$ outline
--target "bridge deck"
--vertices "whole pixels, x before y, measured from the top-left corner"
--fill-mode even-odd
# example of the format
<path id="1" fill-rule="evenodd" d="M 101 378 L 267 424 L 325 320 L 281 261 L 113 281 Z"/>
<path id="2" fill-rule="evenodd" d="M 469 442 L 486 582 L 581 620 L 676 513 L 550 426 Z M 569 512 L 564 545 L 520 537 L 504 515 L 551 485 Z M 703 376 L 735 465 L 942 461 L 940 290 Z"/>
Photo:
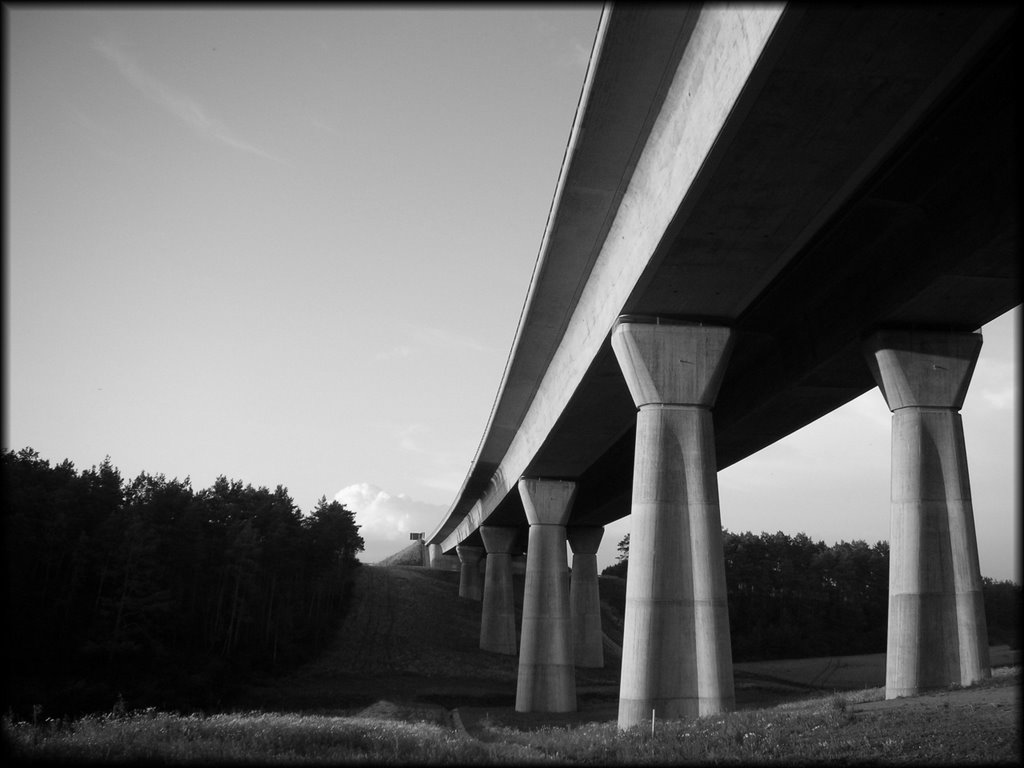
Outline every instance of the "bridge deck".
<path id="1" fill-rule="evenodd" d="M 602 524 L 628 514 L 635 410 L 607 340 L 612 324 L 620 313 L 707 318 L 737 328 L 737 343 L 714 411 L 718 468 L 733 464 L 853 399 L 874 385 L 859 348 L 864 334 L 882 325 L 975 330 L 1019 303 L 1015 115 L 1016 73 L 1012 9 L 883 7 L 862 11 L 827 6 L 783 10 L 761 5 L 746 11 L 616 10 L 604 16 L 527 306 L 487 432 L 463 488 L 430 541 L 449 551 L 462 540 L 475 541 L 479 524 L 524 525 L 516 484 L 520 475 L 573 478 L 580 484 L 572 523 Z"/>

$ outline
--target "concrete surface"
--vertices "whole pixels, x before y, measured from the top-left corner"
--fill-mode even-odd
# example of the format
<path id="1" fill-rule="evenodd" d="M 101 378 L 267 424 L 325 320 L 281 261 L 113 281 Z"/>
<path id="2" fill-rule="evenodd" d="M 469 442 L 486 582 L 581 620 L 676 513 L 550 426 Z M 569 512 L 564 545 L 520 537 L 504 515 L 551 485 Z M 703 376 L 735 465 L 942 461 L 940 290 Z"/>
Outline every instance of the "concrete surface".
<path id="1" fill-rule="evenodd" d="M 483 579 L 480 571 L 481 559 L 485 554 L 485 550 L 481 547 L 463 545 L 456 548 L 457 553 L 461 563 L 459 591 L 459 596 L 470 599 L 480 601 L 483 595 Z"/>
<path id="2" fill-rule="evenodd" d="M 515 610 L 513 595 L 511 555 L 518 535 L 518 529 L 484 526 L 481 531 L 487 553 L 483 592 L 483 600 L 480 633 L 480 649 L 515 656 L 517 649 Z"/>
<path id="3" fill-rule="evenodd" d="M 521 643 L 515 709 L 519 712 L 570 712 L 576 710 L 576 698 L 571 615 L 567 574 L 566 527 L 575 493 L 575 484 L 565 481 L 522 478 L 518 484 L 530 526 L 522 620 Z"/>
<path id="4" fill-rule="evenodd" d="M 604 532 L 603 527 L 574 527 L 567 529 L 568 540 L 573 553 L 570 583 L 570 598 L 573 633 L 574 663 L 576 667 L 599 668 L 604 666 L 603 640 L 598 575 L 597 550 Z"/>
<path id="5" fill-rule="evenodd" d="M 667 7 L 656 10 L 616 6 L 606 13 L 515 346 L 483 441 L 462 489 L 430 538 L 449 551 L 483 524 L 526 526 L 515 485 L 521 475 L 571 478 L 579 482 L 579 501 L 572 523 L 601 525 L 628 514 L 634 408 L 609 347 L 609 330 L 619 314 L 686 315 L 729 321 L 737 330 L 736 349 L 716 405 L 716 463 L 722 469 L 867 391 L 874 385 L 860 353 L 860 337 L 881 323 L 937 324 L 971 331 L 1019 303 L 1018 191 L 1013 167 L 1017 138 L 1011 102 L 1003 98 L 1016 74 L 1011 8 L 888 6 L 865 9 L 758 5 L 748 8 Z"/>
<path id="6" fill-rule="evenodd" d="M 667 719 L 698 716 L 733 709 L 735 702 L 711 408 L 728 361 L 731 337 L 730 329 L 693 324 L 663 324 L 622 321 L 613 330 L 612 345 L 638 407 L 631 516 L 629 577 L 627 583 L 618 724 L 623 730 L 651 719 L 652 714 Z"/>
<path id="7" fill-rule="evenodd" d="M 959 413 L 982 343 L 980 333 L 904 332 L 885 331 L 870 336 L 865 344 L 870 366 L 892 411 L 892 491 L 886 698 L 908 697 L 930 690 L 947 688 L 952 684 L 969 685 L 990 676 L 986 623 L 962 419 Z"/>

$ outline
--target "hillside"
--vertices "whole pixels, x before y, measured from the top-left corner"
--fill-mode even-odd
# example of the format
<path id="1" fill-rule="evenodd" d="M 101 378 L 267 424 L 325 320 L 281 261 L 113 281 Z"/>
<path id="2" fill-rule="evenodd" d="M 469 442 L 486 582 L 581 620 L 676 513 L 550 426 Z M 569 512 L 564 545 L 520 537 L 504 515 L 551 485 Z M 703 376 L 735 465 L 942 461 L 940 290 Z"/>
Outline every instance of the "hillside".
<path id="1" fill-rule="evenodd" d="M 318 658 L 290 674 L 245 690 L 245 700 L 261 706 L 323 711 L 350 711 L 380 700 L 431 703 L 452 707 L 462 704 L 513 706 L 517 676 L 517 658 L 478 649 L 481 603 L 458 597 L 459 573 L 409 566 L 362 566 L 357 573 L 350 610 L 332 642 Z M 576 670 L 581 696 L 617 696 L 621 634 L 621 617 L 606 617 L 612 638 L 606 638 L 606 668 L 599 670 Z M 515 575 L 513 581 L 517 613 L 517 631 L 521 623 L 523 576 Z"/>
<path id="2" fill-rule="evenodd" d="M 517 676 L 517 658 L 479 649 L 481 603 L 458 597 L 459 573 L 409 566 L 363 566 L 358 569 L 350 610 L 328 648 L 316 659 L 289 674 L 245 690 L 245 706 L 323 713 L 351 713 L 381 703 L 434 710 L 473 707 L 513 708 Z M 735 665 L 737 708 L 774 704 L 822 691 L 862 689 L 884 685 L 884 654 L 858 656 L 742 663 Z M 576 670 L 579 711 L 597 719 L 613 718 L 618 696 L 625 582 L 615 577 L 600 577 L 606 667 L 595 670 Z M 1019 653 L 1002 648 L 993 649 L 993 667 L 1019 662 Z M 524 576 L 515 575 L 513 581 L 519 629 Z"/>

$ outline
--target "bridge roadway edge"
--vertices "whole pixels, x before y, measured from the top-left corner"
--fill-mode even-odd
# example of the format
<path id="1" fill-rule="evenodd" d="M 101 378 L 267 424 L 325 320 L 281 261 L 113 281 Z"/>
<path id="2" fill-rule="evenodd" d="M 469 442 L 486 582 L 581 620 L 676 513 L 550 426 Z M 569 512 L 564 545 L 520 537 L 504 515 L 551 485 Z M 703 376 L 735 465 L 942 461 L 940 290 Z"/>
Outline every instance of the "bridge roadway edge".
<path id="1" fill-rule="evenodd" d="M 781 14 L 780 8 L 756 7 L 746 15 L 733 12 L 704 13 L 698 21 L 665 98 L 669 108 L 662 105 L 599 254 L 565 332 L 522 423 L 490 481 L 489 487 L 453 532 L 440 542 L 445 553 L 483 524 L 524 473 L 542 435 L 547 435 L 587 369 L 586 364 L 607 341 L 608 335 L 630 293 L 647 264 L 647 257 L 657 246 L 662 233 L 713 149 L 721 128 L 731 114 L 744 89 Z M 729 67 L 714 52 L 733 47 L 722 39 L 746 41 L 745 58 Z M 645 231 L 647 243 L 626 242 L 624 232 Z M 718 58 L 721 67 L 709 74 L 700 64 Z M 687 119 L 687 115 L 706 114 L 717 114 L 717 121 Z M 689 149 L 682 164 L 686 173 L 679 175 L 681 146 Z"/>

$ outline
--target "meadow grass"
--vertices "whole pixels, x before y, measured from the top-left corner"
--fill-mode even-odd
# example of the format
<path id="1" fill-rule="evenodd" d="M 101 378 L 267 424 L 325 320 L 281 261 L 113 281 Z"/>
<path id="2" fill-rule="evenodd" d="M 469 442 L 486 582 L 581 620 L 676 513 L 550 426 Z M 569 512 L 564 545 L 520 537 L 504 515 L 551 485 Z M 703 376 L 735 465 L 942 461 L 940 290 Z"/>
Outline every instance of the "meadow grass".
<path id="1" fill-rule="evenodd" d="M 627 764 L 745 763 L 974 762 L 1019 764 L 1021 747 L 1016 721 L 1020 706 L 997 711 L 982 703 L 858 711 L 857 705 L 884 699 L 884 688 L 825 694 L 768 708 L 744 710 L 683 721 L 655 721 L 654 734 L 649 723 L 621 732 L 614 721 L 522 730 L 483 719 L 477 739 L 448 724 L 424 719 L 415 721 L 379 717 L 310 715 L 258 712 L 181 716 L 150 710 L 85 717 L 71 721 L 48 719 L 34 724 L 5 718 L 2 723 L 7 746 L 15 758 L 53 762 L 267 763 L 300 764 L 515 764 L 532 763 Z M 1019 684 L 1020 667 L 1010 675 Z"/>
<path id="2" fill-rule="evenodd" d="M 955 764 L 974 763 L 1020 765 L 1021 752 L 1020 734 L 1014 715 L 1003 713 L 994 722 L 992 713 L 976 709 L 969 713 L 955 710 L 943 715 L 914 709 L 858 712 L 844 694 L 834 694 L 792 706 L 734 712 L 685 721 L 656 722 L 653 737 L 649 723 L 619 732 L 615 723 L 592 723 L 572 728 L 543 728 L 525 732 L 503 726 L 487 726 L 488 736 L 501 743 L 526 746 L 539 756 L 559 762 L 600 765 L 741 763 L 808 764 L 892 763 Z M 856 693 L 859 702 L 884 699 L 884 689 Z"/>
<path id="3" fill-rule="evenodd" d="M 751 710 L 704 717 L 694 720 L 656 721 L 653 728 L 646 723 L 621 732 L 615 722 L 591 723 L 580 726 L 519 731 L 510 727 L 484 724 L 488 737 L 500 743 L 526 746 L 545 757 L 586 764 L 635 764 L 796 761 L 807 760 L 819 761 L 842 758 L 843 751 L 832 749 L 830 744 L 823 744 L 804 757 L 797 749 L 806 749 L 805 735 L 823 729 L 822 734 L 837 735 L 853 718 L 845 699 L 837 694 L 821 700 L 817 705 L 800 712 L 783 712 L 776 709 Z"/>
<path id="4" fill-rule="evenodd" d="M 299 763 L 409 763 L 494 762 L 488 746 L 435 723 L 412 723 L 356 717 L 339 717 L 252 712 L 227 714 L 181 716 L 149 710 L 125 715 L 88 716 L 74 721 L 47 720 L 39 724 L 4 722 L 4 729 L 11 752 L 17 757 L 51 761 L 155 762 L 178 763 L 266 762 Z"/>

